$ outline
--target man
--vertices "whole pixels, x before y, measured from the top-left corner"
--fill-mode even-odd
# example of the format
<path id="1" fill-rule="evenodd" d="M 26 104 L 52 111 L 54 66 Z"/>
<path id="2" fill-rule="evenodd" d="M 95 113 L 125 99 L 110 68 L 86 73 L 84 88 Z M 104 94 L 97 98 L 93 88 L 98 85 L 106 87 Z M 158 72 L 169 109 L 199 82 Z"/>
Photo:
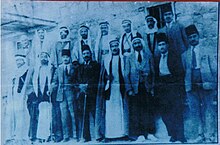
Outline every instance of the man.
<path id="1" fill-rule="evenodd" d="M 188 44 L 187 43 L 187 38 L 185 32 L 184 27 L 177 22 L 175 22 L 174 17 L 173 10 L 172 12 L 172 8 L 170 5 L 162 8 L 162 12 L 165 23 L 165 26 L 159 29 L 158 32 L 166 33 L 166 35 L 168 38 L 168 40 L 170 47 L 176 51 L 178 55 L 181 55 L 186 49 Z"/>
<path id="2" fill-rule="evenodd" d="M 33 88 L 33 92 L 29 96 L 33 95 L 31 96 L 36 99 L 35 106 L 36 108 L 35 115 L 36 118 L 32 124 L 34 126 L 36 126 L 35 131 L 35 138 L 40 142 L 50 141 L 48 139 L 50 135 L 50 124 L 52 120 L 51 117 L 51 109 L 49 102 L 51 102 L 51 99 L 48 93 L 50 86 L 52 78 L 52 76 L 53 68 L 49 62 L 49 60 L 50 56 L 48 52 L 44 51 L 42 51 L 39 55 L 40 62 L 41 66 L 35 66 L 33 70 L 32 68 L 32 73 L 29 86 L 30 84 Z"/>
<path id="3" fill-rule="evenodd" d="M 115 37 L 111 38 L 109 43 L 111 52 L 108 58 L 106 56 L 106 58 L 104 62 L 104 67 L 101 73 L 101 79 L 99 83 L 99 87 L 96 104 L 96 138 L 99 142 L 100 141 L 105 138 L 106 140 L 104 141 L 109 141 L 117 139 L 122 140 L 128 139 L 128 106 L 127 97 L 125 96 L 124 75 L 123 65 L 124 65 L 122 59 L 119 54 L 120 52 L 119 46 L 119 42 Z"/>
<path id="4" fill-rule="evenodd" d="M 92 53 L 92 58 L 94 61 L 94 51 L 93 53 L 94 47 L 94 41 L 91 39 L 90 34 L 89 27 L 86 25 L 82 24 L 80 27 L 79 32 L 79 36 L 80 34 L 78 41 L 75 42 L 74 47 L 74 56 L 73 61 L 77 61 L 79 64 L 83 63 L 84 59 L 83 61 L 82 52 L 82 46 L 85 45 L 89 45 L 90 49 Z"/>
<path id="5" fill-rule="evenodd" d="M 191 142 L 200 143 L 204 142 L 207 143 L 212 143 L 217 142 L 217 107 L 214 103 L 217 97 L 217 59 L 213 56 L 203 52 L 205 52 L 204 46 L 202 46 L 199 40 L 199 33 L 195 25 L 189 25 L 185 29 L 188 39 L 190 45 L 187 51 L 183 55 L 183 61 L 184 67 L 186 71 L 185 80 L 185 86 L 187 94 L 189 109 L 187 113 L 188 115 L 185 121 L 189 123 L 186 129 L 187 134 L 188 134 L 190 139 L 194 140 Z"/>
<path id="6" fill-rule="evenodd" d="M 108 43 L 110 34 L 109 33 L 109 23 L 106 21 L 102 22 L 99 23 L 100 29 L 100 33 L 98 33 L 98 36 L 96 41 L 95 52 L 95 57 L 96 61 L 100 64 L 102 64 L 102 63 L 106 56 L 108 56 L 110 50 L 109 49 Z"/>
<path id="7" fill-rule="evenodd" d="M 36 30 L 34 39 L 33 40 L 33 48 L 32 52 L 33 54 L 33 58 L 32 58 L 34 62 L 32 63 L 35 65 L 41 65 L 39 64 L 34 63 L 37 62 L 37 63 L 40 62 L 39 59 L 40 53 L 43 51 L 45 51 L 49 53 L 50 56 L 50 42 L 48 40 L 47 33 L 45 29 L 44 28 L 40 28 Z"/>
<path id="8" fill-rule="evenodd" d="M 7 99 L 6 117 L 7 121 L 6 126 L 7 124 L 6 131 L 6 138 L 10 140 L 7 141 L 13 140 L 20 141 L 20 140 L 27 141 L 29 140 L 28 131 L 29 126 L 30 118 L 28 111 L 26 102 L 27 100 L 28 94 L 32 91 L 28 85 L 29 80 L 30 76 L 30 72 L 27 64 L 25 55 L 19 53 L 15 55 L 15 56 L 17 68 L 15 71 L 11 84 L 9 88 Z M 28 141 L 27 144 L 29 143 Z"/>
<path id="9" fill-rule="evenodd" d="M 143 39 L 137 36 L 132 38 L 132 48 L 134 49 L 134 53 L 129 56 L 126 61 L 125 68 L 126 95 L 127 94 L 129 98 L 129 111 L 130 109 L 129 115 L 130 119 L 129 121 L 130 127 L 129 129 L 130 133 L 130 137 L 138 141 L 143 141 L 146 139 L 144 138 L 154 141 L 158 140 L 154 137 L 155 131 L 155 120 L 153 110 L 152 100 L 153 90 L 154 76 L 153 59 L 151 53 L 146 51 Z"/>
<path id="10" fill-rule="evenodd" d="M 26 34 L 25 34 L 20 37 L 20 41 L 19 45 L 20 44 L 17 49 L 18 49 L 18 51 L 22 52 L 23 55 L 25 55 L 27 63 L 28 66 L 32 66 L 34 63 L 33 54 L 31 53 L 32 51 L 31 42 L 32 42 L 28 37 Z"/>
<path id="11" fill-rule="evenodd" d="M 70 40 L 69 37 L 69 30 L 66 26 L 62 26 L 61 28 L 60 26 L 60 39 L 55 45 L 55 49 L 52 50 L 51 61 L 52 59 L 52 64 L 56 67 L 57 67 L 62 64 L 62 51 L 63 49 L 68 50 L 70 50 L 70 55 L 71 53 L 70 57 L 71 61 L 70 59 L 71 63 L 73 59 L 73 45 Z"/>
<path id="12" fill-rule="evenodd" d="M 155 57 L 155 79 L 156 85 L 155 96 L 157 96 L 159 101 L 160 111 L 162 118 L 162 119 L 166 126 L 168 133 L 169 137 L 171 135 L 170 142 L 174 142 L 178 141 L 183 142 L 181 143 L 186 142 L 184 135 L 183 116 L 183 98 L 185 94 L 184 91 L 184 86 L 183 82 L 184 78 L 184 72 L 181 60 L 181 58 L 173 49 L 169 48 L 170 46 L 168 42 L 168 38 L 167 38 L 165 33 L 158 33 L 157 36 L 157 40 L 158 50 L 160 51 L 160 55 Z"/>
<path id="13" fill-rule="evenodd" d="M 84 63 L 79 66 L 77 73 L 77 77 L 79 85 L 80 91 L 79 97 L 77 103 L 78 101 L 79 111 L 78 109 L 79 117 L 79 129 L 80 133 L 79 134 L 79 138 L 81 138 L 81 140 L 86 142 L 91 140 L 91 134 L 94 135 L 94 130 L 93 129 L 90 133 L 90 125 L 92 125 L 92 130 L 94 127 L 96 105 L 96 98 L 98 86 L 99 77 L 100 73 L 100 69 L 99 65 L 96 61 L 92 61 L 92 54 L 88 45 L 84 45 L 82 48 L 82 53 L 84 61 Z M 93 118 L 93 123 L 90 119 L 90 114 L 91 114 Z"/>
<path id="14" fill-rule="evenodd" d="M 149 15 L 148 14 L 145 18 L 146 24 L 146 29 L 145 33 L 146 32 L 143 37 L 143 38 L 147 45 L 149 50 L 150 50 L 153 55 L 156 53 L 157 53 L 155 49 L 156 49 L 156 36 L 158 29 L 157 25 L 157 21 L 153 16 Z"/>
<path id="15" fill-rule="evenodd" d="M 52 89 L 57 91 L 56 102 L 57 100 L 60 104 L 61 116 L 63 135 L 63 142 L 65 142 L 69 141 L 71 137 L 70 134 L 70 128 L 72 127 L 72 137 L 76 142 L 77 137 L 76 130 L 75 109 L 76 103 L 75 105 L 76 99 L 76 90 L 75 83 L 76 85 L 75 71 L 76 71 L 72 64 L 71 65 L 70 50 L 68 50 L 64 49 L 63 51 L 62 49 L 62 60 L 63 64 L 58 67 L 54 75 L 54 77 L 52 81 Z M 68 120 L 67 122 L 68 112 L 70 113 L 72 124 L 71 123 L 72 126 L 68 126 Z M 52 90 L 49 91 L 52 92 Z"/>
<path id="16" fill-rule="evenodd" d="M 123 20 L 122 23 L 122 27 L 124 31 L 124 32 L 121 37 L 120 44 L 120 52 L 124 57 L 124 61 L 128 55 L 129 56 L 133 51 L 132 48 L 131 40 L 133 39 L 133 37 L 137 35 L 139 37 L 141 37 L 141 34 L 137 32 L 132 31 L 131 20 Z"/>

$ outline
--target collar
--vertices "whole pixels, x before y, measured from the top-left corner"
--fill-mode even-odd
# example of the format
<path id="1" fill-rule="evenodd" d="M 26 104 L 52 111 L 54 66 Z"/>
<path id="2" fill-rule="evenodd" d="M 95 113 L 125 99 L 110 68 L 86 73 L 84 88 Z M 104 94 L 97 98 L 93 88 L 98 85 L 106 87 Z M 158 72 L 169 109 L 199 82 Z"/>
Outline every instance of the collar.
<path id="1" fill-rule="evenodd" d="M 125 33 L 127 37 L 130 37 L 132 32 L 128 33 Z"/>
<path id="2" fill-rule="evenodd" d="M 168 51 L 164 54 L 161 53 L 162 58 L 163 57 L 166 57 L 168 55 Z"/>
<path id="3" fill-rule="evenodd" d="M 168 25 L 168 23 L 166 23 L 166 27 L 171 28 L 174 22 L 175 21 L 171 21 Z"/>
<path id="4" fill-rule="evenodd" d="M 87 61 L 89 62 L 84 62 L 85 65 L 89 65 L 91 61 Z"/>

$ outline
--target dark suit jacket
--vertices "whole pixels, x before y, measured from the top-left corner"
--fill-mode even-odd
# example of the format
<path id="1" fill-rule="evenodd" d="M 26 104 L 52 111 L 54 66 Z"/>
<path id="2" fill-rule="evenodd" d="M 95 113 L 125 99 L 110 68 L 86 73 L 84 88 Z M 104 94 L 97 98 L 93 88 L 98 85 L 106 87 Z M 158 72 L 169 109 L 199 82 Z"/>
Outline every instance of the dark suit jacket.
<path id="1" fill-rule="evenodd" d="M 171 49 L 169 49 L 168 52 L 168 59 L 167 57 L 168 68 L 172 76 L 172 82 L 181 83 L 183 83 L 184 77 L 185 75 L 182 62 L 181 58 L 176 52 Z M 155 56 L 154 60 L 155 62 L 155 82 L 158 83 L 159 81 L 159 66 L 161 55 L 161 53 L 159 56 Z"/>
<path id="2" fill-rule="evenodd" d="M 66 85 L 66 90 L 64 90 L 64 65 L 60 65 L 55 72 L 54 76 L 52 80 L 52 87 L 54 91 L 57 90 L 57 94 L 56 101 L 60 101 L 61 102 L 63 101 L 63 97 L 64 91 L 66 91 L 70 94 L 66 96 L 68 98 L 66 99 L 72 100 L 70 99 L 75 99 L 76 90 L 77 86 L 76 88 L 77 83 L 75 75 L 76 71 L 74 67 L 72 66 L 74 65 L 70 65 L 70 68 L 68 78 L 68 83 L 66 84 L 67 86 Z"/>
<path id="3" fill-rule="evenodd" d="M 81 64 L 77 70 L 77 80 L 79 84 L 88 84 L 87 91 L 88 95 L 91 97 L 96 97 L 98 85 L 99 78 L 100 72 L 100 68 L 99 64 L 95 61 L 92 61 L 88 64 L 90 65 Z"/>

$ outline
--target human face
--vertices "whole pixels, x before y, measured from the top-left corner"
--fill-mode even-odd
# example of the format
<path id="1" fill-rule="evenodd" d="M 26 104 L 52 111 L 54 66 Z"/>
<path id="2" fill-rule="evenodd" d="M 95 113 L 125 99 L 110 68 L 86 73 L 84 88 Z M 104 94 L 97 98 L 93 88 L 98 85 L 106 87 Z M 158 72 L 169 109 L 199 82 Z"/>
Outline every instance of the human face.
<path id="1" fill-rule="evenodd" d="M 104 24 L 103 23 L 100 27 L 101 33 L 103 35 L 107 35 L 108 33 L 108 25 Z"/>
<path id="2" fill-rule="evenodd" d="M 60 30 L 60 35 L 61 39 L 66 39 L 68 35 L 68 34 L 67 30 L 62 30 L 61 32 Z"/>
<path id="3" fill-rule="evenodd" d="M 193 33 L 195 34 L 192 34 L 188 36 L 188 40 L 190 45 L 195 46 L 199 44 L 199 35 L 197 33 Z"/>
<path id="4" fill-rule="evenodd" d="M 164 41 L 162 41 L 158 43 L 158 48 L 161 53 L 164 54 L 168 51 L 168 46 L 166 42 Z"/>
<path id="5" fill-rule="evenodd" d="M 140 51 L 144 48 L 143 47 L 142 43 L 140 39 L 135 39 L 137 40 L 134 40 L 132 44 L 134 49 L 134 50 L 139 51 Z"/>
<path id="6" fill-rule="evenodd" d="M 80 35 L 81 35 L 83 39 L 87 39 L 88 37 L 88 29 L 83 27 L 80 29 Z"/>
<path id="7" fill-rule="evenodd" d="M 48 65 L 49 59 L 48 60 L 48 55 L 45 53 L 41 53 L 40 55 L 41 65 Z"/>
<path id="8" fill-rule="evenodd" d="M 126 33 L 130 33 L 131 31 L 131 24 L 129 23 L 124 23 L 126 24 L 122 24 L 122 26 L 124 30 Z"/>
<path id="9" fill-rule="evenodd" d="M 43 40 L 45 36 L 45 33 L 43 29 L 39 29 L 37 32 L 40 39 Z"/>
<path id="10" fill-rule="evenodd" d="M 67 55 L 63 55 L 62 58 L 63 63 L 65 64 L 69 64 L 70 62 L 70 57 Z"/>
<path id="11" fill-rule="evenodd" d="M 25 35 L 24 34 L 21 38 L 21 44 L 23 48 L 27 48 L 29 44 L 29 41 L 27 36 Z"/>
<path id="12" fill-rule="evenodd" d="M 154 28 L 155 20 L 154 22 L 153 18 L 147 18 L 146 21 L 149 29 L 153 29 Z"/>
<path id="13" fill-rule="evenodd" d="M 91 52 L 88 50 L 84 50 L 82 54 L 84 61 L 87 62 L 91 60 Z"/>
<path id="14" fill-rule="evenodd" d="M 112 55 L 119 55 L 119 44 L 116 40 L 115 42 L 111 42 L 110 44 L 110 48 L 112 52 Z"/>
<path id="15" fill-rule="evenodd" d="M 17 58 L 16 60 L 16 64 L 18 68 L 19 68 L 25 64 L 25 63 L 24 59 L 20 58 Z"/>
<path id="16" fill-rule="evenodd" d="M 163 14 L 165 22 L 168 23 L 172 22 L 173 18 L 173 14 L 170 10 L 169 12 L 166 12 Z"/>

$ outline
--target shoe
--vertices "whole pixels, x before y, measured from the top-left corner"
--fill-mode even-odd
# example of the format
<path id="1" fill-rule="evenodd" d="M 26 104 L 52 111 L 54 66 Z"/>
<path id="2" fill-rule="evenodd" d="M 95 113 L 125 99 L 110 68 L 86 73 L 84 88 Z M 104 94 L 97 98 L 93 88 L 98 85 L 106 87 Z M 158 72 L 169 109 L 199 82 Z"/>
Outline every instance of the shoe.
<path id="1" fill-rule="evenodd" d="M 184 138 L 180 139 L 176 139 L 182 143 L 186 143 L 188 141 Z"/>
<path id="2" fill-rule="evenodd" d="M 64 138 L 62 142 L 66 142 L 70 141 L 70 138 L 65 138 L 65 140 Z"/>
<path id="3" fill-rule="evenodd" d="M 171 136 L 170 140 L 168 141 L 172 142 L 172 143 L 177 141 L 176 138 L 175 138 Z"/>
<path id="4" fill-rule="evenodd" d="M 157 139 L 153 134 L 148 134 L 147 139 L 153 141 L 153 142 L 157 142 L 158 141 L 158 137 Z"/>
<path id="5" fill-rule="evenodd" d="M 137 142 L 144 142 L 146 140 L 144 136 L 142 135 L 138 137 L 136 141 Z"/>

